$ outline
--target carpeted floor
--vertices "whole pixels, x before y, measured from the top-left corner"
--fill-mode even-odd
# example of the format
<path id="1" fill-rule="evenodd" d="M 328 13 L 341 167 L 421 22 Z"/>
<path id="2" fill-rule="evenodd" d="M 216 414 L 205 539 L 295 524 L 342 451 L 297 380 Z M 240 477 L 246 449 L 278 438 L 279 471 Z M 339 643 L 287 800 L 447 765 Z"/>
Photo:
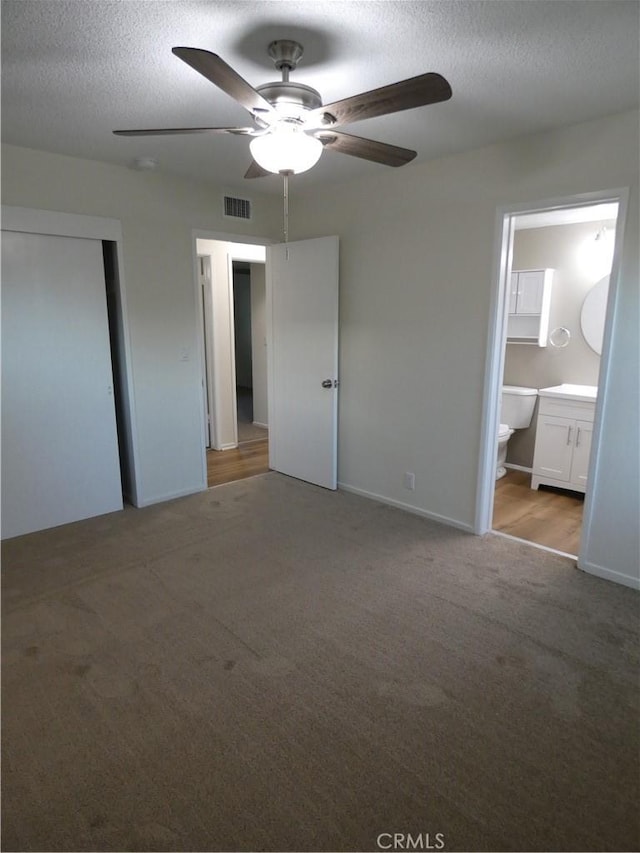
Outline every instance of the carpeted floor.
<path id="1" fill-rule="evenodd" d="M 631 851 L 639 848 L 638 674 L 638 594 L 580 572 L 567 560 L 500 537 L 477 538 L 346 493 L 333 493 L 272 473 L 162 505 L 123 512 L 8 541 L 3 546 L 3 850 L 245 851 L 364 851 L 390 848 L 388 833 L 408 834 L 424 849 L 442 834 L 447 851 Z"/>

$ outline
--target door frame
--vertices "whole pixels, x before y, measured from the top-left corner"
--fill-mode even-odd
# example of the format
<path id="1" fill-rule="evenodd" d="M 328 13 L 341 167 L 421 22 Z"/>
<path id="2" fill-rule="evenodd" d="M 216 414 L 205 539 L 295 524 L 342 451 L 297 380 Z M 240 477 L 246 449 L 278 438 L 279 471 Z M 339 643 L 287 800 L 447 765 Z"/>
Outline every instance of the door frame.
<path id="1" fill-rule="evenodd" d="M 578 566 L 591 523 L 593 510 L 591 498 L 599 473 L 598 456 L 610 363 L 611 338 L 617 295 L 629 193 L 628 187 L 612 189 L 502 206 L 496 210 L 493 253 L 492 284 L 487 350 L 486 354 L 480 455 L 478 468 L 474 533 L 483 535 L 491 531 L 495 485 L 496 444 L 506 345 L 507 303 L 507 284 L 512 265 L 514 218 L 521 215 L 612 202 L 619 203 L 612 265 L 607 303 L 593 436 L 585 501 Z M 531 546 L 552 550 L 531 542 Z"/>
<path id="2" fill-rule="evenodd" d="M 119 380 L 122 393 L 122 433 L 126 446 L 124 460 L 121 452 L 121 463 L 127 467 L 123 479 L 124 498 L 135 506 L 139 506 L 139 496 L 144 494 L 139 458 L 138 437 L 130 338 L 123 256 L 123 245 L 122 226 L 120 220 L 94 216 L 13 206 L 2 205 L 2 230 L 56 236 L 92 239 L 114 243 L 116 250 L 117 284 L 119 295 L 118 337 L 122 356 Z"/>
<path id="3" fill-rule="evenodd" d="M 205 447 L 210 449 L 213 445 L 213 385 L 210 370 L 213 355 L 207 352 L 207 340 L 211 332 L 207 316 L 211 309 L 210 304 L 211 300 L 207 296 L 206 285 L 211 283 L 211 266 L 210 257 L 205 255 L 198 255 L 199 268 L 198 273 L 200 285 L 198 295 L 201 303 L 200 317 L 202 321 L 199 342 L 199 348 L 202 352 L 204 400 L 205 401 L 204 414 Z"/>
<path id="4" fill-rule="evenodd" d="M 246 234 L 236 234 L 198 229 L 192 229 L 192 255 L 196 310 L 195 316 L 200 344 L 198 350 L 200 363 L 201 385 L 201 419 L 202 474 L 206 489 L 207 479 L 207 440 L 205 427 L 207 415 L 206 367 L 207 361 L 204 338 L 201 331 L 204 326 L 203 302 L 201 292 L 199 269 L 199 261 L 198 240 L 207 240 L 227 243 L 242 244 L 246 246 L 267 247 L 277 241 L 267 238 Z M 256 263 L 256 259 L 240 252 L 228 260 L 228 275 L 230 284 L 228 294 L 229 318 L 229 333 L 233 343 L 234 335 L 233 291 L 232 282 L 232 260 L 244 260 Z M 214 354 L 213 359 L 211 381 L 213 390 L 211 404 L 214 411 L 210 426 L 211 448 L 218 444 L 217 423 L 217 414 L 221 404 L 216 391 L 215 373 L 216 369 Z M 237 446 L 237 405 L 235 384 L 232 389 L 234 430 L 234 443 L 227 447 Z M 233 371 L 235 376 L 235 354 L 232 346 L 229 355 Z"/>

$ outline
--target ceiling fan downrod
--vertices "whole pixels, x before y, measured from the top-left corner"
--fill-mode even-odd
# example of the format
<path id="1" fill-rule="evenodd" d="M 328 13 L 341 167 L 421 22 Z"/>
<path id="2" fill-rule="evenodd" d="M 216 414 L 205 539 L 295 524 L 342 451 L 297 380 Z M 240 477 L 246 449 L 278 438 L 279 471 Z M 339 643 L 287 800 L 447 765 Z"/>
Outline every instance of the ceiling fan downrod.
<path id="1" fill-rule="evenodd" d="M 290 40 L 277 40 L 270 43 L 268 50 L 269 56 L 273 59 L 275 66 L 281 73 L 283 79 L 257 86 L 256 90 L 280 115 L 296 123 L 301 123 L 310 112 L 322 107 L 322 99 L 320 93 L 315 89 L 307 85 L 290 80 L 290 72 L 295 70 L 303 54 L 303 47 L 297 42 Z M 261 116 L 254 116 L 259 124 L 264 123 Z"/>
<path id="2" fill-rule="evenodd" d="M 298 42 L 291 40 L 276 40 L 270 43 L 268 50 L 269 56 L 273 59 L 275 66 L 282 74 L 282 82 L 289 82 L 289 75 L 291 71 L 295 69 L 303 54 L 303 47 Z"/>

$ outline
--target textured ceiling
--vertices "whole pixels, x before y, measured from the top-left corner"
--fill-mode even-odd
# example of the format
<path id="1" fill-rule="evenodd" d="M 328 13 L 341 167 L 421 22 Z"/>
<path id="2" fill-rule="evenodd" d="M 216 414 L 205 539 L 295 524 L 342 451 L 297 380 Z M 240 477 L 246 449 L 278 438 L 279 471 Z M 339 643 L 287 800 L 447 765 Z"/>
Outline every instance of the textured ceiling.
<path id="1" fill-rule="evenodd" d="M 438 71 L 450 81 L 454 97 L 447 102 L 345 126 L 345 131 L 418 150 L 417 162 L 521 135 L 623 111 L 638 105 L 638 41 L 640 4 L 635 0 L 461 0 L 318 2 L 312 0 L 177 2 L 123 0 L 2 0 L 2 139 L 7 143 L 124 165 L 143 155 L 158 158 L 161 170 L 248 192 L 281 192 L 278 176 L 248 181 L 242 178 L 250 161 L 247 137 L 205 135 L 138 139 L 113 137 L 111 129 L 126 128 L 248 124 L 246 111 L 170 52 L 177 45 L 205 48 L 218 54 L 254 86 L 279 77 L 265 51 L 274 38 L 295 38 L 303 44 L 306 52 L 292 79 L 317 88 L 325 103 L 429 71 Z M 295 178 L 300 189 L 377 173 L 386 167 L 327 151 L 313 170 Z"/>

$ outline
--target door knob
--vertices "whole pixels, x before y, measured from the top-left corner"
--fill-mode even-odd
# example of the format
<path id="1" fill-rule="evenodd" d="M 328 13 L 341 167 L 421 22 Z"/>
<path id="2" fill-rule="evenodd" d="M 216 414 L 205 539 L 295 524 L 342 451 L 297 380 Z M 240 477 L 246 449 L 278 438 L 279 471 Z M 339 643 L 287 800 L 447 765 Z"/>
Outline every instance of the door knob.
<path id="1" fill-rule="evenodd" d="M 338 380 L 337 380 L 326 379 L 322 381 L 321 386 L 324 388 L 330 388 L 335 387 L 337 388 L 339 383 Z"/>

